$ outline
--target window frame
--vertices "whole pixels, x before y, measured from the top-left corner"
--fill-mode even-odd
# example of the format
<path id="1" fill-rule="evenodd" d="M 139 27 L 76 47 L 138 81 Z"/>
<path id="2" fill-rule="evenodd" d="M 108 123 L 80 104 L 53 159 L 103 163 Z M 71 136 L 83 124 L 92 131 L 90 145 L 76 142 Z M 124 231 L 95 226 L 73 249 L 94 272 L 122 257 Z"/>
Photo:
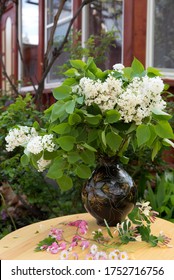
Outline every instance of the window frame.
<path id="1" fill-rule="evenodd" d="M 155 1 L 153 0 L 147 0 L 147 18 L 146 37 L 146 67 L 153 67 L 157 68 L 153 65 L 154 47 L 154 42 L 153 38 L 154 34 L 154 15 Z M 174 69 L 173 71 L 168 68 L 158 68 L 164 77 L 166 79 L 174 81 Z"/>

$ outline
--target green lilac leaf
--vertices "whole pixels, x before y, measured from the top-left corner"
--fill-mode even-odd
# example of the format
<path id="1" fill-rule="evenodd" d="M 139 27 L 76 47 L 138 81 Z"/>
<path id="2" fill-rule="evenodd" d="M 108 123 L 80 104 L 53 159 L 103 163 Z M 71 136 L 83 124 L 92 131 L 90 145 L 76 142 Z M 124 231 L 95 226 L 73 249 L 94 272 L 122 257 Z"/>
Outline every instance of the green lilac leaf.
<path id="1" fill-rule="evenodd" d="M 96 76 L 89 70 L 86 71 L 86 76 L 91 79 L 94 80 L 96 79 Z"/>
<path id="2" fill-rule="evenodd" d="M 90 143 L 96 140 L 97 138 L 98 140 L 98 129 L 91 129 L 88 134 L 88 143 Z"/>
<path id="3" fill-rule="evenodd" d="M 67 158 L 69 163 L 72 164 L 73 164 L 81 159 L 79 152 L 73 151 L 68 153 L 68 157 Z"/>
<path id="4" fill-rule="evenodd" d="M 104 145 L 106 146 L 106 139 L 105 130 L 101 132 L 101 138 Z"/>
<path id="5" fill-rule="evenodd" d="M 73 149 L 74 145 L 74 144 L 76 141 L 74 137 L 70 136 L 62 136 L 60 137 L 55 141 L 60 145 L 60 146 L 63 150 L 67 151 L 71 151 Z"/>
<path id="6" fill-rule="evenodd" d="M 75 171 L 78 177 L 84 179 L 88 179 L 91 175 L 91 170 L 87 165 L 81 164 L 78 166 L 77 167 Z"/>
<path id="7" fill-rule="evenodd" d="M 75 100 L 69 100 L 71 101 L 67 101 L 65 107 L 65 109 L 68 114 L 72 114 L 74 111 L 76 103 Z"/>
<path id="8" fill-rule="evenodd" d="M 52 108 L 51 115 L 50 120 L 51 118 L 51 122 L 53 122 L 57 120 L 57 119 L 61 119 L 59 118 L 64 114 L 65 110 L 65 105 L 64 101 L 58 101 L 60 102 L 56 102 Z"/>
<path id="9" fill-rule="evenodd" d="M 70 60 L 70 64 L 73 65 L 71 66 L 77 69 L 84 70 L 86 66 L 86 63 L 81 60 Z"/>
<path id="10" fill-rule="evenodd" d="M 68 78 L 64 80 L 63 85 L 74 86 L 72 85 L 77 85 L 78 84 L 75 78 Z"/>
<path id="11" fill-rule="evenodd" d="M 93 73 L 95 74 L 96 73 L 98 69 L 95 63 L 93 58 L 91 56 L 89 59 L 88 57 L 87 64 L 87 69 L 88 69 Z"/>
<path id="12" fill-rule="evenodd" d="M 45 150 L 43 154 L 43 158 L 46 160 L 50 160 L 56 158 L 57 156 L 58 151 L 57 153 L 57 151 L 55 152 L 56 151 L 50 152 L 46 150 Z"/>
<path id="13" fill-rule="evenodd" d="M 129 80 L 133 77 L 132 76 L 133 71 L 131 67 L 127 67 L 123 69 L 124 77 Z"/>
<path id="14" fill-rule="evenodd" d="M 71 92 L 71 87 L 67 85 L 61 85 L 61 86 L 54 89 L 53 90 L 53 95 L 55 99 L 59 100 L 67 98 L 70 94 Z"/>
<path id="15" fill-rule="evenodd" d="M 48 170 L 47 175 L 47 177 L 54 179 L 56 179 L 62 177 L 63 173 L 62 169 L 63 170 L 65 166 L 65 159 L 64 161 L 63 157 L 58 157 L 54 159 L 52 164 Z"/>
<path id="16" fill-rule="evenodd" d="M 109 123 L 113 123 L 117 122 L 120 118 L 120 116 L 121 116 L 119 112 L 115 110 L 110 110 L 106 112 L 106 121 Z"/>
<path id="17" fill-rule="evenodd" d="M 77 124 L 81 122 L 81 118 L 79 114 L 74 113 L 70 115 L 68 119 L 69 126 L 70 124 L 71 126 Z"/>
<path id="18" fill-rule="evenodd" d="M 64 71 L 64 75 L 65 75 L 69 77 L 75 77 L 80 76 L 79 71 L 78 73 L 77 69 L 73 68 L 68 69 L 65 73 Z"/>
<path id="19" fill-rule="evenodd" d="M 157 140 L 156 140 L 153 146 L 151 158 L 152 158 L 152 162 L 160 150 L 162 146 L 162 144 Z"/>
<path id="20" fill-rule="evenodd" d="M 58 134 L 66 134 L 70 132 L 70 127 L 68 123 L 63 123 L 59 124 L 51 128 L 51 130 L 57 133 Z"/>
<path id="21" fill-rule="evenodd" d="M 168 122 L 166 121 L 159 121 L 157 125 L 155 127 L 155 131 L 158 136 L 162 138 L 165 138 L 174 139 L 174 136 L 172 128 Z"/>
<path id="22" fill-rule="evenodd" d="M 100 122 L 102 118 L 102 116 L 100 115 L 94 115 L 96 116 L 90 115 L 88 114 L 85 118 L 88 123 L 94 125 L 98 125 Z"/>
<path id="23" fill-rule="evenodd" d="M 20 161 L 23 167 L 28 165 L 29 163 L 29 157 L 25 154 L 23 154 L 20 159 Z"/>
<path id="24" fill-rule="evenodd" d="M 140 74 L 144 72 L 144 66 L 143 65 L 138 59 L 134 58 L 133 63 L 132 61 L 131 68 L 132 68 L 134 73 Z"/>
<path id="25" fill-rule="evenodd" d="M 80 153 L 81 158 L 85 164 L 90 164 L 88 165 L 93 164 L 94 164 L 95 160 L 95 155 L 93 151 L 87 150 L 85 150 Z"/>
<path id="26" fill-rule="evenodd" d="M 82 146 L 91 151 L 96 152 L 98 151 L 93 147 L 86 143 L 85 143 L 83 144 L 82 145 Z"/>
<path id="27" fill-rule="evenodd" d="M 154 125 L 149 124 L 151 125 L 148 126 L 150 130 L 150 138 L 147 142 L 146 145 L 150 148 L 151 148 L 153 143 L 157 137 L 156 133 L 155 132 Z"/>
<path id="28" fill-rule="evenodd" d="M 147 75 L 150 76 L 152 75 L 150 74 L 155 74 L 152 76 L 162 76 L 162 75 L 158 69 L 152 67 L 148 67 L 147 70 Z"/>
<path id="29" fill-rule="evenodd" d="M 158 121 L 159 120 L 168 120 L 172 118 L 173 117 L 169 114 L 159 109 L 155 108 L 152 110 L 152 115 L 154 119 Z"/>
<path id="30" fill-rule="evenodd" d="M 56 180 L 58 184 L 62 191 L 66 191 L 72 188 L 73 187 L 73 183 L 72 179 L 68 176 L 66 175 L 64 175 L 60 178 L 59 178 Z"/>
<path id="31" fill-rule="evenodd" d="M 122 142 L 122 137 L 120 135 L 116 134 L 113 132 L 109 132 L 108 134 L 107 132 L 106 138 L 106 142 L 108 146 L 109 146 L 112 151 L 116 152 L 119 148 Z"/>
<path id="32" fill-rule="evenodd" d="M 150 138 L 151 135 L 150 130 L 148 126 L 144 124 L 140 124 L 142 125 L 139 125 L 136 132 L 137 142 L 139 147 L 146 143 Z"/>

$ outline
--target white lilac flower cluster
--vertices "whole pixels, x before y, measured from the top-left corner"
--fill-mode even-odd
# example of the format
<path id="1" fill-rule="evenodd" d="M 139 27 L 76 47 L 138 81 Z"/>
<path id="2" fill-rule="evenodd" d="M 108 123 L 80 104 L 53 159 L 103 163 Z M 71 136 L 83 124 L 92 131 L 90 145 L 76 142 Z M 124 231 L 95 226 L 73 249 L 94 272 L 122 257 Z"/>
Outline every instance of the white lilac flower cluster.
<path id="1" fill-rule="evenodd" d="M 13 129 L 10 129 L 10 130 L 8 134 L 5 138 L 6 142 L 7 142 L 6 149 L 8 152 L 13 151 L 16 147 L 21 146 L 25 147 L 30 140 L 38 135 L 38 134 L 35 129 L 36 128 L 25 126 L 19 126 Z"/>
<path id="2" fill-rule="evenodd" d="M 53 143 L 52 138 L 53 140 L 53 136 L 51 133 L 50 135 L 38 136 L 37 136 L 33 138 L 28 142 L 27 147 L 26 147 L 28 151 L 34 154 L 38 154 L 43 151 L 46 150 L 50 152 L 54 151 L 55 144 Z"/>
<path id="3" fill-rule="evenodd" d="M 46 160 L 42 157 L 37 161 L 38 171 L 39 172 L 43 172 L 48 166 L 51 162 L 51 160 Z"/>
<path id="4" fill-rule="evenodd" d="M 116 63 L 118 64 L 113 65 L 113 69 L 118 72 L 123 73 L 123 69 L 125 68 L 123 64 L 119 63 Z"/>
<path id="5" fill-rule="evenodd" d="M 122 82 L 123 81 L 116 79 L 110 75 L 107 79 L 103 82 L 100 80 L 95 81 L 85 77 L 80 80 L 79 86 L 74 89 L 78 90 L 78 94 L 84 96 L 85 98 L 85 103 L 88 107 L 89 106 L 93 103 L 95 103 L 99 106 L 102 111 L 113 109 L 116 103 L 116 100 L 122 92 Z"/>
<path id="6" fill-rule="evenodd" d="M 84 101 L 87 106 L 89 106 L 93 103 L 97 104 L 103 112 L 107 110 L 113 109 L 117 109 L 120 114 L 123 121 L 127 123 L 134 121 L 137 125 L 141 124 L 144 118 L 150 116 L 153 109 L 156 108 L 162 110 L 166 107 L 166 102 L 162 99 L 161 94 L 164 88 L 164 83 L 160 77 L 151 77 L 146 76 L 142 77 L 134 77 L 129 84 L 125 87 L 122 80 L 114 78 L 112 75 L 109 75 L 107 79 L 103 82 L 100 80 L 93 80 L 89 78 L 84 77 L 80 80 L 79 85 L 74 87 L 72 91 L 84 97 Z M 121 64 L 117 64 L 112 67 L 117 71 L 123 73 L 124 66 Z"/>
<path id="7" fill-rule="evenodd" d="M 135 77 L 129 85 L 124 89 L 122 93 L 119 97 L 117 101 L 117 108 L 125 122 L 135 121 L 138 125 L 142 123 L 142 120 L 146 117 L 150 116 L 153 109 L 156 108 L 162 110 L 166 107 L 166 103 L 161 97 L 161 93 L 164 88 L 164 84 L 160 77 L 156 77 L 150 78 L 147 76 L 141 78 Z"/>
<path id="8" fill-rule="evenodd" d="M 55 145 L 53 141 L 53 136 L 51 133 L 50 135 L 38 136 L 38 134 L 34 127 L 21 126 L 19 126 L 15 128 L 10 130 L 8 134 L 5 138 L 7 144 L 6 145 L 6 150 L 8 151 L 12 151 L 17 147 L 21 146 L 25 148 L 25 153 L 27 154 L 31 153 L 34 154 L 38 154 L 45 151 L 52 152 L 54 151 L 55 147 Z M 45 170 L 45 169 L 51 161 L 49 160 L 45 160 L 42 155 L 42 157 L 37 161 L 38 167 L 38 171 L 41 172 Z"/>

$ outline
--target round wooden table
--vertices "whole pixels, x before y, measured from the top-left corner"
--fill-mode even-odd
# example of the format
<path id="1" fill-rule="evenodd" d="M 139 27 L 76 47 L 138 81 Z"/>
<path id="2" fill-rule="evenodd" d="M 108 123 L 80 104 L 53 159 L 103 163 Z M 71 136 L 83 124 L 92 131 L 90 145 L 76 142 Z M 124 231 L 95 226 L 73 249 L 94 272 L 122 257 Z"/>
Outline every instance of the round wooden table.
<path id="1" fill-rule="evenodd" d="M 95 221 L 93 217 L 87 213 L 82 214 L 78 214 L 67 216 L 60 217 L 43 221 L 29 225 L 13 232 L 9 234 L 0 240 L 0 259 L 3 260 L 59 260 L 58 254 L 52 254 L 46 251 L 35 252 L 35 248 L 40 241 L 47 237 L 51 228 L 54 227 L 59 228 L 64 230 L 64 236 L 66 240 L 71 240 L 75 233 L 76 229 L 72 226 L 68 226 L 65 224 L 78 220 L 86 220 L 88 223 L 88 233 L 83 237 L 88 237 L 92 238 L 92 232 L 101 228 L 104 234 L 106 233 L 106 228 L 98 226 Z M 157 218 L 155 222 L 152 225 L 151 229 L 153 235 L 158 235 L 160 231 L 163 231 L 165 235 L 166 235 L 172 239 L 170 243 L 173 247 L 172 248 L 162 247 L 150 247 L 150 245 L 145 242 L 130 242 L 126 245 L 122 245 L 120 250 L 127 252 L 129 259 L 136 260 L 174 260 L 174 224 L 163 219 Z M 83 250 L 78 246 L 73 249 L 78 253 L 79 259 L 84 259 L 87 253 L 87 249 Z M 111 248 L 112 251 L 118 248 Z M 94 244 L 90 240 L 91 245 Z"/>

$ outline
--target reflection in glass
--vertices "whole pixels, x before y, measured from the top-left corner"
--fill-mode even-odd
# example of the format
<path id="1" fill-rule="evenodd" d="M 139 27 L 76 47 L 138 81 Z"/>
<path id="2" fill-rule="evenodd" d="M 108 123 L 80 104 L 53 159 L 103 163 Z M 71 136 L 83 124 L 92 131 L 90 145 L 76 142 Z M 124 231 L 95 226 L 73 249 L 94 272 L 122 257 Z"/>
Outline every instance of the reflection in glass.
<path id="1" fill-rule="evenodd" d="M 154 19 L 155 24 L 154 25 L 154 61 L 153 65 L 156 67 L 161 68 L 174 68 L 174 18 L 173 14 L 174 8 L 174 1 L 172 0 L 155 0 Z"/>
<path id="2" fill-rule="evenodd" d="M 54 43 L 52 47 L 52 49 L 59 47 L 67 31 L 71 17 L 72 17 L 72 0 L 67 0 L 64 5 L 62 12 L 61 12 L 57 27 L 54 36 Z M 69 59 L 69 54 L 65 51 L 62 52 L 62 53 L 55 62 L 52 67 L 47 77 L 47 82 L 49 83 L 53 83 L 59 79 L 62 77 L 57 73 L 60 71 L 59 68 L 62 65 Z M 49 40 L 50 36 L 51 29 L 53 25 L 54 17 L 56 14 L 59 8 L 61 1 L 62 0 L 49 0 L 51 1 L 47 1 L 47 21 L 46 25 L 47 29 L 47 40 Z"/>
<path id="3" fill-rule="evenodd" d="M 54 16 L 55 16 L 59 8 L 60 4 L 61 1 L 59 0 L 49 0 L 51 1 L 47 1 L 47 25 L 51 24 L 52 23 L 53 23 Z M 65 20 L 65 19 L 70 17 L 71 16 L 71 12 L 72 2 L 71 0 L 67 0 L 64 5 L 62 12 L 61 12 L 59 20 Z"/>
<path id="4" fill-rule="evenodd" d="M 36 1 L 22 0 L 22 42 L 27 44 L 36 45 L 38 44 L 38 0 Z"/>
<path id="5" fill-rule="evenodd" d="M 113 32 L 113 39 L 108 50 L 103 58 L 107 58 L 103 64 L 103 68 L 110 68 L 116 63 L 120 63 L 122 60 L 122 47 L 123 29 L 122 25 L 123 15 L 123 1 L 121 0 L 109 0 L 111 1 L 103 0 L 98 0 L 93 2 L 90 6 L 90 20 L 89 33 L 95 35 L 100 35 L 104 38 L 108 32 Z"/>
<path id="6" fill-rule="evenodd" d="M 62 77 L 58 75 L 59 70 L 59 66 L 63 65 L 69 58 L 69 54 L 67 52 L 63 51 L 58 58 L 51 68 L 47 78 L 47 80 L 49 83 L 54 82 L 59 78 L 57 77 L 61 78 Z M 56 29 L 54 39 L 54 46 L 52 47 L 59 47 L 60 44 L 63 39 L 63 38 L 66 33 L 69 23 L 68 21 L 67 23 L 61 24 L 63 25 L 58 25 L 58 27 Z M 48 29 L 48 39 L 50 34 L 50 29 Z"/>
<path id="7" fill-rule="evenodd" d="M 100 67 L 104 69 L 108 68 L 112 68 L 113 64 L 122 62 L 122 41 L 123 33 L 122 35 L 123 26 L 122 28 L 123 10 L 123 0 L 96 0 L 88 6 L 90 8 L 83 13 L 83 17 L 86 17 L 86 22 L 87 26 L 83 29 L 81 28 L 80 32 L 76 34 L 73 33 L 73 38 L 77 45 L 77 49 L 73 45 L 73 50 L 70 49 L 69 52 L 65 51 L 60 55 L 54 64 L 47 78 L 47 83 L 53 83 L 62 77 L 57 73 L 60 73 L 60 68 L 69 58 L 69 53 L 75 56 L 76 51 L 76 58 L 72 59 L 83 59 L 78 54 L 78 44 L 82 36 L 84 31 L 86 35 L 85 38 L 88 39 L 88 37 L 92 35 L 95 39 L 95 44 L 90 46 L 90 56 L 94 56 L 94 47 L 95 45 L 95 54 L 98 59 L 97 64 Z M 66 33 L 70 20 L 72 16 L 72 6 L 73 0 L 65 1 L 66 4 L 61 14 L 55 34 L 53 48 L 58 46 Z M 47 42 L 49 39 L 50 30 L 53 25 L 54 17 L 59 7 L 60 0 L 52 0 L 47 2 L 47 14 L 46 18 L 47 38 Z M 109 47 L 101 53 L 101 40 L 105 41 L 106 45 L 108 46 L 107 38 L 109 38 Z M 97 54 L 97 49 L 100 49 L 100 58 Z M 112 30 L 112 35 L 109 36 L 111 37 L 107 37 L 109 32 L 110 35 Z M 76 39 L 74 35 L 77 35 Z M 88 48 L 88 45 L 85 46 Z"/>
<path id="8" fill-rule="evenodd" d="M 36 81 L 37 65 L 38 53 L 38 0 L 22 0 L 21 6 L 22 10 L 21 9 L 22 19 L 22 51 L 23 61 L 22 78 L 24 85 L 30 85 L 30 82 L 29 77 L 31 77 L 34 83 Z"/>

